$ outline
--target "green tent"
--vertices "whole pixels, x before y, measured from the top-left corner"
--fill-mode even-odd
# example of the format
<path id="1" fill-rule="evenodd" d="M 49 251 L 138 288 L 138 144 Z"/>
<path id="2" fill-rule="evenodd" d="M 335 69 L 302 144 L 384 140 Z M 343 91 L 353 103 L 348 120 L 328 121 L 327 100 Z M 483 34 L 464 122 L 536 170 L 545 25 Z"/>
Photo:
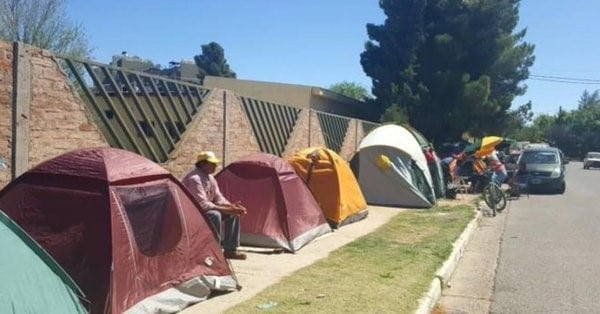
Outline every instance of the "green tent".
<path id="1" fill-rule="evenodd" d="M 88 313 L 82 303 L 80 297 L 82 293 L 72 280 L 60 266 L 35 242 L 18 226 L 2 212 L 0 212 L 0 248 L 2 252 L 0 256 L 0 304 L 0 313 Z"/>

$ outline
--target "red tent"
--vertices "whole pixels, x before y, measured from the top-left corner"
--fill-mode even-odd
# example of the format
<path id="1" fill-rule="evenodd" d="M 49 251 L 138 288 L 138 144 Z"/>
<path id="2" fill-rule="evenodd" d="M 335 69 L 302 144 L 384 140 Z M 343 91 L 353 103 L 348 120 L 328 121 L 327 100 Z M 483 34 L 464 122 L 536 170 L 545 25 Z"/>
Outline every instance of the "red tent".
<path id="1" fill-rule="evenodd" d="M 109 148 L 98 148 L 73 151 L 42 163 L 19 177 L 0 192 L 0 207 L 52 255 L 82 289 L 90 301 L 91 313 L 121 313 L 128 310 L 147 312 L 167 311 L 173 312 L 205 299 L 213 289 L 222 290 L 234 289 L 238 286 L 233 273 L 223 255 L 214 231 L 184 187 L 168 172 L 153 162 L 131 152 Z"/>
<path id="2" fill-rule="evenodd" d="M 304 183 L 295 172 L 291 165 L 284 160 L 274 155 L 260 153 L 245 157 L 227 166 L 216 177 L 223 194 L 229 201 L 241 201 L 248 211 L 241 219 L 241 243 L 245 245 L 276 248 L 283 248 L 294 253 L 315 238 L 331 231 L 318 204 Z"/>

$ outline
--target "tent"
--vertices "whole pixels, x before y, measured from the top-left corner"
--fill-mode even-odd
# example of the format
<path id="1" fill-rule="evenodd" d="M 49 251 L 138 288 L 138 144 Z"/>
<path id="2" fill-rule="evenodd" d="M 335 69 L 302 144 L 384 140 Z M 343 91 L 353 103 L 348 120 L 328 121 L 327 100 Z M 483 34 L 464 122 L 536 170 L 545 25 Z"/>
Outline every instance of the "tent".
<path id="1" fill-rule="evenodd" d="M 306 186 L 294 171 L 291 165 L 279 157 L 263 153 L 257 153 L 238 160 L 230 164 L 217 174 L 216 178 L 223 194 L 228 200 L 241 202 L 247 209 L 247 214 L 243 216 L 240 223 L 241 235 L 240 241 L 243 245 L 274 248 L 283 248 L 291 252 L 295 252 L 317 237 L 331 231 L 320 208 Z"/>
<path id="2" fill-rule="evenodd" d="M 0 211 L 0 246 L 2 250 L 0 257 L 0 272 L 2 279 L 0 283 L 0 313 L 88 313 L 82 303 L 83 295 L 77 286 L 65 272 L 45 251 L 6 215 Z"/>
<path id="3" fill-rule="evenodd" d="M 326 218 L 332 227 L 336 228 L 342 225 L 357 221 L 365 218 L 368 214 L 366 201 L 355 177 L 348 163 L 333 151 L 322 147 L 317 148 L 309 148 L 302 150 L 291 156 L 288 160 L 295 170 L 298 175 L 304 180 L 324 213 Z"/>
<path id="4" fill-rule="evenodd" d="M 427 151 L 430 155 L 425 154 L 426 159 L 428 166 L 432 179 L 433 186 L 436 198 L 441 198 L 445 196 L 446 192 L 446 186 L 447 182 L 444 178 L 443 167 L 442 162 L 432 145 L 419 131 L 412 127 L 405 125 L 404 127 L 413 135 L 421 147 L 421 148 L 425 153 Z"/>
<path id="5" fill-rule="evenodd" d="M 76 150 L 47 161 L 26 172 L 0 191 L 0 208 L 46 250 L 70 275 L 90 300 L 92 313 L 153 312 L 175 312 L 193 303 L 205 300 L 212 290 L 230 290 L 238 287 L 235 277 L 223 255 L 214 230 L 189 193 L 169 172 L 144 157 L 122 150 L 110 148 Z"/>
<path id="6" fill-rule="evenodd" d="M 362 191 L 368 203 L 382 205 L 421 208 L 431 208 L 436 202 L 431 176 L 422 149 L 411 133 L 402 126 L 389 124 L 378 127 L 365 136 L 359 145 L 358 151 L 351 160 L 351 167 L 357 178 Z"/>

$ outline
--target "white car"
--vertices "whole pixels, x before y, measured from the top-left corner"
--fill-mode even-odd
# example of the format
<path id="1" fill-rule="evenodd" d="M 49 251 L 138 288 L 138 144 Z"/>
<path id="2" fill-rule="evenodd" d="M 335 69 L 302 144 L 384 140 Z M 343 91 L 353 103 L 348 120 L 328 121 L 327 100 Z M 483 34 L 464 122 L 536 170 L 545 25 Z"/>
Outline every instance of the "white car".
<path id="1" fill-rule="evenodd" d="M 584 169 L 588 169 L 592 167 L 600 167 L 600 152 L 588 152 L 585 157 L 583 161 L 583 167 Z"/>

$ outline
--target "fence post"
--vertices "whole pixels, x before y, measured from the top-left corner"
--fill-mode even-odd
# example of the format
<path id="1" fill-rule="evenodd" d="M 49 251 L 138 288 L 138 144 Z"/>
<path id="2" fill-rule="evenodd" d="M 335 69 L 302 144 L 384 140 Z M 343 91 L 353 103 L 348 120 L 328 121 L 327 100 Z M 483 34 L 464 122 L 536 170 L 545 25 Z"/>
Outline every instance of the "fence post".
<path id="1" fill-rule="evenodd" d="M 355 119 L 353 119 L 355 124 L 355 142 L 354 151 L 355 153 L 358 149 L 358 130 L 359 120 Z"/>
<path id="2" fill-rule="evenodd" d="M 11 169 L 12 180 L 28 170 L 29 154 L 29 125 L 31 94 L 31 66 L 29 49 L 21 42 L 13 42 L 13 82 L 12 105 L 12 144 Z"/>
<path id="3" fill-rule="evenodd" d="M 227 124 L 227 93 L 224 89 L 223 92 L 223 135 L 222 152 L 223 150 L 222 163 L 222 164 L 224 168 L 227 164 L 227 129 L 228 131 Z"/>
<path id="4" fill-rule="evenodd" d="M 309 115 L 308 120 L 308 146 L 306 147 L 311 147 L 311 130 L 312 126 L 311 122 L 312 114 L 312 109 L 309 108 L 308 111 L 309 111 L 308 114 Z"/>

